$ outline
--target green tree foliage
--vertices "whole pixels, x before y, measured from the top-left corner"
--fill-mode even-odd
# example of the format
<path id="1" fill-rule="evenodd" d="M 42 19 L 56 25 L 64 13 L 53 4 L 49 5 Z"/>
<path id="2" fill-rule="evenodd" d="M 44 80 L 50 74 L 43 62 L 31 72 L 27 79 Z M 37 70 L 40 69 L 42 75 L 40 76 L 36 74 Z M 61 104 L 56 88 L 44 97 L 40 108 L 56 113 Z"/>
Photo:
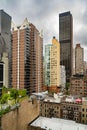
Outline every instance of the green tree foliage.
<path id="1" fill-rule="evenodd" d="M 7 108 L 0 111 L 0 116 L 4 114 L 5 114 L 10 111 L 10 107 Z"/>
<path id="2" fill-rule="evenodd" d="M 2 94 L 4 94 L 8 92 L 8 87 L 7 89 L 4 85 L 2 88 Z"/>
<path id="3" fill-rule="evenodd" d="M 21 97 L 25 97 L 27 92 L 26 89 L 19 90 L 10 88 L 11 89 L 9 89 L 4 86 L 3 85 L 2 92 L 2 96 L 0 98 L 0 103 L 2 104 L 7 103 L 7 101 L 11 99 L 15 99 L 15 103 L 17 103 L 19 100 L 19 95 Z"/>
<path id="4" fill-rule="evenodd" d="M 0 115 L 2 115 L 10 111 L 12 109 L 10 109 L 12 105 L 13 103 L 13 105 L 16 104 L 18 108 L 19 106 L 18 105 L 20 105 L 15 103 L 17 103 L 23 99 L 23 98 L 20 99 L 19 96 L 22 97 L 25 97 L 26 95 L 26 89 L 20 90 L 15 89 L 11 88 L 10 89 L 5 87 L 6 86 L 3 86 L 2 91 L 2 96 L 0 98 L 0 107 L 1 107 L 0 111 Z M 8 101 L 9 100 L 11 101 Z"/>
<path id="5" fill-rule="evenodd" d="M 69 92 L 70 82 L 66 82 L 66 95 L 69 95 Z"/>
<path id="6" fill-rule="evenodd" d="M 14 100 L 15 98 L 15 104 L 17 101 L 17 99 L 19 95 L 18 92 L 19 91 L 15 89 L 11 89 L 10 91 L 10 95 Z"/>
<path id="7" fill-rule="evenodd" d="M 25 97 L 27 92 L 26 89 L 22 89 L 24 90 L 18 90 L 18 92 L 19 96 L 24 97 Z"/>
<path id="8" fill-rule="evenodd" d="M 7 103 L 8 97 L 9 99 L 9 95 L 6 93 L 2 95 L 1 100 L 1 104 Z"/>
<path id="9" fill-rule="evenodd" d="M 68 82 L 66 82 L 66 90 L 68 90 L 70 86 L 70 83 Z"/>

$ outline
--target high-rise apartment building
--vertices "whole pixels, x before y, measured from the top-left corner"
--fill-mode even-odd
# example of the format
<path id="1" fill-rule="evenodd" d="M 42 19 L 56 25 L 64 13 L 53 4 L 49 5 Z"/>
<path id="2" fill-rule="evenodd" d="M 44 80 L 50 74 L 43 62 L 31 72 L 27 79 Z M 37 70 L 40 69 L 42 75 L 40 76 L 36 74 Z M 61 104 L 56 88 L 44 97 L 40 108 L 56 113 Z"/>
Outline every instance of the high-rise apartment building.
<path id="1" fill-rule="evenodd" d="M 72 14 L 69 12 L 65 12 L 60 14 L 59 15 L 59 35 L 60 49 L 60 64 L 65 66 L 66 74 L 67 82 L 72 74 L 73 60 L 73 21 Z"/>
<path id="2" fill-rule="evenodd" d="M 2 10 L 0 10 L 0 57 L 2 57 L 2 53 L 4 52 L 8 53 L 8 57 L 9 61 L 8 60 L 9 64 L 8 66 L 9 74 L 8 78 L 9 82 L 9 86 L 11 86 L 11 78 L 12 68 L 11 61 L 12 63 L 11 54 L 11 16 L 10 16 L 5 12 Z"/>
<path id="3" fill-rule="evenodd" d="M 42 91 L 43 81 L 43 36 L 42 32 L 40 33 L 34 25 L 30 23 L 30 86 L 31 86 L 30 88 L 30 92 L 40 92 Z"/>
<path id="4" fill-rule="evenodd" d="M 13 25 L 12 42 L 12 84 L 13 88 L 22 89 L 24 88 L 27 89 L 28 94 L 31 94 L 33 92 L 37 92 L 41 91 L 43 80 L 43 75 L 42 71 L 43 65 L 42 66 L 43 50 L 43 43 L 42 39 L 43 39 L 39 32 L 34 25 L 29 23 L 27 19 L 28 18 L 26 18 L 21 26 L 16 27 L 18 26 Z"/>
<path id="5" fill-rule="evenodd" d="M 46 45 L 45 48 L 45 85 L 48 86 L 53 86 L 58 87 L 60 84 L 60 44 L 55 37 L 53 37 L 52 42 L 52 44 Z"/>
<path id="6" fill-rule="evenodd" d="M 84 66 L 83 68 L 84 62 L 84 49 L 79 45 L 81 44 L 76 44 L 75 51 L 75 73 L 82 74 L 83 74 L 83 72 Z"/>
<path id="7" fill-rule="evenodd" d="M 25 89 L 23 88 L 27 89 L 27 92 L 29 92 L 29 87 L 30 81 L 29 83 L 30 71 L 30 32 L 29 34 L 30 30 L 29 24 L 27 20 L 28 19 L 25 19 L 22 25 L 17 27 L 18 26 L 13 25 L 12 30 L 13 30 L 12 33 L 12 87 L 14 88 L 21 89 Z"/>
<path id="8" fill-rule="evenodd" d="M 50 86 L 59 86 L 60 84 L 60 44 L 54 36 L 52 40 L 52 45 L 50 51 Z"/>

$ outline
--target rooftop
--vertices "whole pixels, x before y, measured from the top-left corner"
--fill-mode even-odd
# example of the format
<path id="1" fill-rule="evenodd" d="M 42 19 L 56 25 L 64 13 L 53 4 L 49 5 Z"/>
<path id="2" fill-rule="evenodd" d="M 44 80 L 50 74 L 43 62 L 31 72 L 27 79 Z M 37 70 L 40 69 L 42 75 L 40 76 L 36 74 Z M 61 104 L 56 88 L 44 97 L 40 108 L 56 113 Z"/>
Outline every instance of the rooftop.
<path id="1" fill-rule="evenodd" d="M 50 130 L 48 129 L 53 130 L 87 130 L 87 125 L 83 125 L 83 124 L 76 123 L 73 121 L 67 120 L 56 118 L 50 118 L 42 117 L 38 117 L 32 124 L 31 122 L 31 126 L 34 126 L 44 128 L 47 130 Z"/>

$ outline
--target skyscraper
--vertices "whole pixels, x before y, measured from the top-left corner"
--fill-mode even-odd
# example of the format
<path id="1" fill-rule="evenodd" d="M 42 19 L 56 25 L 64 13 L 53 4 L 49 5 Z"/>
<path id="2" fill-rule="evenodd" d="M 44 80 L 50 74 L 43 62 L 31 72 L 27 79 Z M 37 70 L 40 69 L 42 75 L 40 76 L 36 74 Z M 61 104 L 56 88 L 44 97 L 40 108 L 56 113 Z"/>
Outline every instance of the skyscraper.
<path id="1" fill-rule="evenodd" d="M 29 24 L 30 28 L 30 92 L 40 92 L 42 91 L 43 81 L 43 36 L 42 32 L 39 32 L 37 28 L 31 23 Z"/>
<path id="2" fill-rule="evenodd" d="M 55 37 L 53 37 L 52 42 L 52 44 L 46 45 L 45 48 L 45 85 L 51 87 L 56 87 L 60 86 L 60 44 Z"/>
<path id="3" fill-rule="evenodd" d="M 79 74 L 83 74 L 83 71 L 84 67 L 83 69 L 84 59 L 84 49 L 79 45 L 81 44 L 76 44 L 75 51 L 75 73 Z"/>
<path id="4" fill-rule="evenodd" d="M 50 86 L 60 86 L 60 44 L 56 38 L 54 36 L 52 40 L 52 45 L 50 51 Z"/>
<path id="5" fill-rule="evenodd" d="M 60 14 L 59 15 L 59 35 L 60 49 L 60 64 L 65 66 L 66 74 L 67 82 L 72 74 L 73 60 L 73 21 L 72 14 L 69 12 L 65 12 Z"/>
<path id="6" fill-rule="evenodd" d="M 22 25 L 17 27 L 17 26 L 13 24 L 12 31 L 13 29 L 12 34 L 12 86 L 13 88 L 22 89 L 27 89 L 28 94 L 29 92 L 29 87 L 30 81 L 29 83 L 30 71 L 30 32 L 29 34 L 30 30 L 29 24 L 27 20 L 28 19 L 25 19 Z"/>
<path id="7" fill-rule="evenodd" d="M 9 70 L 9 74 L 8 79 L 9 77 L 8 81 L 9 79 L 9 85 L 11 85 L 11 75 L 12 71 L 11 73 L 12 69 L 11 62 L 12 62 L 11 55 L 11 16 L 10 16 L 5 12 L 2 10 L 0 10 L 0 58 L 3 53 L 4 52 L 8 53 L 9 62 L 8 69 Z M 8 87 L 7 85 L 6 87 Z"/>
<path id="8" fill-rule="evenodd" d="M 42 88 L 43 82 L 43 66 L 42 62 L 43 54 L 43 40 L 42 36 L 39 32 L 34 25 L 28 22 L 27 18 L 26 18 L 21 26 L 16 27 L 18 26 L 13 25 L 12 42 L 12 84 L 13 88 L 22 89 L 24 88 L 27 89 L 27 93 L 30 94 L 33 92 L 40 92 Z"/>

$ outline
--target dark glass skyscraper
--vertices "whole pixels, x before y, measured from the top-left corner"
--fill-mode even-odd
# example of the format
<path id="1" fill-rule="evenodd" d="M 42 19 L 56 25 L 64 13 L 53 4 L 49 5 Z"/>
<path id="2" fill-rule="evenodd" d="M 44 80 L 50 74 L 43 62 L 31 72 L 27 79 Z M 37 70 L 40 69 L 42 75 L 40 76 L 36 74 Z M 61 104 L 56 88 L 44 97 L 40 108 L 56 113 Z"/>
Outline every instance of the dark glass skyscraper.
<path id="1" fill-rule="evenodd" d="M 1 56 L 3 53 L 4 52 L 8 53 L 9 59 L 9 69 L 8 67 L 9 71 L 9 78 L 8 76 L 9 80 L 9 86 L 11 83 L 11 16 L 10 16 L 5 12 L 2 10 L 0 10 L 0 59 L 1 57 Z"/>
<path id="2" fill-rule="evenodd" d="M 65 66 L 66 72 L 67 82 L 72 74 L 73 57 L 73 21 L 72 14 L 70 12 L 66 12 L 64 13 L 59 14 L 59 35 L 60 49 L 60 64 Z"/>
<path id="3" fill-rule="evenodd" d="M 0 36 L 2 37 L 2 41 L 5 43 L 2 43 L 6 46 L 4 46 L 4 50 L 8 52 L 8 50 L 11 48 L 9 48 L 11 41 L 11 18 L 7 13 L 2 10 L 0 10 Z"/>

